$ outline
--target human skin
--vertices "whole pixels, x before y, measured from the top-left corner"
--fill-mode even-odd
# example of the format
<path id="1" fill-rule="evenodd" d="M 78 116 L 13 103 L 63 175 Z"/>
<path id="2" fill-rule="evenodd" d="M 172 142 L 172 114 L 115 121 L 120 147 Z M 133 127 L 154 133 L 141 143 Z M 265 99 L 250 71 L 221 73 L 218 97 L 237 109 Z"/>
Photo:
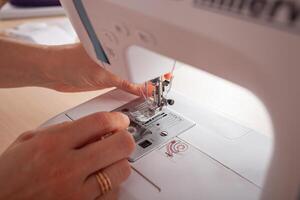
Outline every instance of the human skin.
<path id="1" fill-rule="evenodd" d="M 144 85 L 134 84 L 122 79 L 106 70 L 98 65 L 89 57 L 80 43 L 57 46 L 46 46 L 17 42 L 11 39 L 3 38 L 0 37 L 0 54 L 1 58 L 0 67 L 0 88 L 8 88 L 34 86 L 44 87 L 63 92 L 77 92 L 97 90 L 112 87 L 116 87 L 133 94 L 140 95 L 146 91 Z M 148 92 L 151 96 L 152 89 L 149 84 Z"/>
<path id="2" fill-rule="evenodd" d="M 136 146 L 132 137 L 126 130 L 130 121 L 122 113 L 97 113 L 73 122 L 68 122 L 45 128 L 33 130 L 23 133 L 0 157 L 0 199 L 14 200 L 25 199 L 31 200 L 38 199 L 48 200 L 67 199 L 85 199 L 89 200 L 100 199 L 116 199 L 118 195 L 118 186 L 127 179 L 131 171 L 127 158 Z M 116 87 L 139 96 L 146 89 L 141 85 L 133 84 L 121 79 L 97 65 L 88 56 L 80 44 L 57 46 L 44 46 L 21 43 L 10 39 L 0 38 L 0 88 L 7 88 L 36 86 L 48 88 L 63 92 L 78 92 L 94 90 L 110 87 Z M 95 175 L 99 170 L 103 170 L 111 180 L 113 190 L 101 197 L 99 185 L 96 180 Z M 104 140 L 100 140 L 102 136 L 113 133 Z"/>
<path id="3" fill-rule="evenodd" d="M 135 146 L 132 136 L 125 130 L 129 123 L 127 116 L 119 113 L 97 113 L 72 122 L 67 122 L 46 128 L 29 131 L 21 135 L 0 157 L 0 199 L 13 200 L 75 200 L 116 199 L 119 185 L 129 177 L 131 170 L 130 166 L 126 158 L 131 154 Z M 104 171 L 110 179 L 112 183 L 112 191 L 101 197 L 100 189 L 96 179 L 95 174 L 100 170 Z M 108 137 L 101 139 L 104 135 L 113 133 Z"/>

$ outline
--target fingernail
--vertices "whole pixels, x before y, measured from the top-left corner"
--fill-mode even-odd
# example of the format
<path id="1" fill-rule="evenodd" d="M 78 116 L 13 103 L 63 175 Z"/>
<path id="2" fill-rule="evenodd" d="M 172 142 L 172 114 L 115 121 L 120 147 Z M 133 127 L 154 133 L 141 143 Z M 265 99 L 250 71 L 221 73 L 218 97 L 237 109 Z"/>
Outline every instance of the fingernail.
<path id="1" fill-rule="evenodd" d="M 130 121 L 128 116 L 126 114 L 122 113 L 120 113 L 122 117 L 124 120 L 129 122 Z"/>

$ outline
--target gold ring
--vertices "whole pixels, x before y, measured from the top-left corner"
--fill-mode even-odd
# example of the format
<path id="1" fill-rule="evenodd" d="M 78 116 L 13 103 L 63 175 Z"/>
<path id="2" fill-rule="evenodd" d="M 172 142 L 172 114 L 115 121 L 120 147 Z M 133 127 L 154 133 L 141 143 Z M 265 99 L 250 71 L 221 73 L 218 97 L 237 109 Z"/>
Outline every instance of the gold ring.
<path id="1" fill-rule="evenodd" d="M 102 171 L 98 171 L 100 172 L 96 173 L 96 177 L 100 188 L 101 194 L 100 194 L 101 196 L 112 190 L 112 185 L 110 180 L 106 173 Z"/>

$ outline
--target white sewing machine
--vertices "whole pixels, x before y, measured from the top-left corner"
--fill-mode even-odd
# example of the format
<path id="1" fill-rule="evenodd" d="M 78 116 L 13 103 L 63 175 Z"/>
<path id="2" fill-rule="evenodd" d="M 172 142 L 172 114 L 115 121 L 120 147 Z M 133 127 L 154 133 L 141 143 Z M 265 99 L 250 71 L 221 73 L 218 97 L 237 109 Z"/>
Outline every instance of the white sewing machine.
<path id="1" fill-rule="evenodd" d="M 102 0 L 61 0 L 80 39 L 90 56 L 102 66 L 125 79 L 139 84 L 148 81 L 155 86 L 153 97 L 147 100 L 116 90 L 100 96 L 61 114 L 48 121 L 45 125 L 74 120 L 95 112 L 117 110 L 125 113 L 131 118 L 131 124 L 128 130 L 136 140 L 136 150 L 130 158 L 134 170 L 130 178 L 122 187 L 120 199 L 141 199 L 145 200 L 162 199 L 203 199 L 207 200 L 220 199 L 236 200 L 254 199 L 277 200 L 299 199 L 300 182 L 299 133 L 298 128 L 300 95 L 299 91 L 300 59 L 300 17 L 298 1 L 270 0 L 264 1 L 248 0 Z M 183 63 L 196 67 L 240 85 L 250 90 L 263 101 L 272 118 L 275 142 L 274 149 L 268 138 L 252 130 L 202 107 L 197 101 L 192 100 L 174 91 L 169 92 L 170 82 L 160 77 Z M 188 87 L 193 87 L 193 83 L 186 83 Z"/>

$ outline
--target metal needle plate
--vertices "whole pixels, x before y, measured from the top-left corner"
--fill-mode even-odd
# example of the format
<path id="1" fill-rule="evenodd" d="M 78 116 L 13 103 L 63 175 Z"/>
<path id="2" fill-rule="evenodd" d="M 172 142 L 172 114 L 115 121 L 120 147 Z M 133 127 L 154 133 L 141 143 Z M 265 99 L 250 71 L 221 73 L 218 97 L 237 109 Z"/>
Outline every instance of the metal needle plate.
<path id="1" fill-rule="evenodd" d="M 179 114 L 167 107 L 164 108 L 160 111 L 153 111 L 151 105 L 142 98 L 139 98 L 114 110 L 126 114 L 130 119 L 130 124 L 128 130 L 133 136 L 136 142 L 136 149 L 134 153 L 130 156 L 129 161 L 133 162 L 167 142 L 169 140 L 173 138 L 194 126 L 195 123 Z"/>

